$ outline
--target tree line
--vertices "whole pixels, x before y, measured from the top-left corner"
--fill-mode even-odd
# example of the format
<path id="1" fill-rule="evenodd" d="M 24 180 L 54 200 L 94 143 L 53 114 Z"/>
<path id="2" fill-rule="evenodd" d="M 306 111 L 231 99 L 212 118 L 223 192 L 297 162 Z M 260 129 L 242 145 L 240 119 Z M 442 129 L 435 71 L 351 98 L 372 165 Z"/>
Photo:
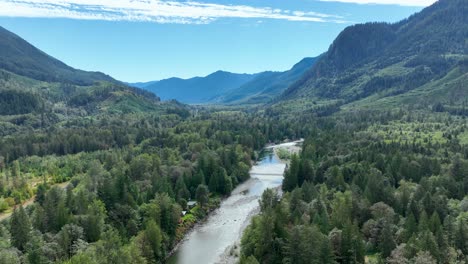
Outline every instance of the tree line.
<path id="1" fill-rule="evenodd" d="M 430 113 L 412 113 L 403 111 L 392 113 L 374 113 L 362 119 L 359 113 L 347 114 L 325 118 L 317 122 L 317 128 L 306 138 L 301 154 L 292 156 L 282 186 L 284 194 L 281 200 L 276 190 L 267 190 L 260 200 L 261 213 L 253 219 L 243 236 L 241 246 L 241 263 L 365 263 L 455 263 L 466 263 L 468 259 L 468 167 L 467 146 L 456 139 L 460 132 L 464 133 L 466 126 L 464 119 L 443 115 L 435 116 Z M 442 138 L 429 137 L 424 140 L 415 140 L 419 136 L 432 129 L 445 131 Z M 413 138 L 402 139 L 406 134 L 397 130 L 397 124 L 409 126 L 414 133 Z"/>

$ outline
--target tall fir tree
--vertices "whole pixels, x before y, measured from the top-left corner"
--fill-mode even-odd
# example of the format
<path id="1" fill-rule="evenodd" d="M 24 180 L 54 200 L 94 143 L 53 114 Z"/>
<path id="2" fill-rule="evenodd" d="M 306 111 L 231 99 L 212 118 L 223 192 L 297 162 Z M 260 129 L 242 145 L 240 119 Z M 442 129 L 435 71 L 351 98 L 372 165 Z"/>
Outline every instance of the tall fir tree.
<path id="1" fill-rule="evenodd" d="M 12 245 L 22 251 L 25 249 L 27 243 L 29 242 L 30 238 L 31 226 L 28 215 L 26 213 L 22 205 L 20 207 L 15 209 L 12 215 L 11 220 L 10 226 L 11 240 Z"/>

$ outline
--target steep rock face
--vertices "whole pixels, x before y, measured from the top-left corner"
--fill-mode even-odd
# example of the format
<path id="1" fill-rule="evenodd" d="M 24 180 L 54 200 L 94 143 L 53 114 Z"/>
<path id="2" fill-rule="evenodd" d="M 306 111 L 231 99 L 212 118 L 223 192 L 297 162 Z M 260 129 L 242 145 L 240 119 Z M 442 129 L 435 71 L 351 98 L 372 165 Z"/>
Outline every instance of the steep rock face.
<path id="1" fill-rule="evenodd" d="M 368 23 L 353 26 L 346 28 L 337 38 L 333 43 L 326 55 L 326 58 L 320 66 L 325 65 L 329 66 L 321 70 L 324 75 L 328 74 L 323 70 L 331 70 L 330 73 L 339 72 L 346 69 L 351 66 L 372 58 L 380 54 L 394 41 L 395 41 L 396 35 L 390 24 L 382 23 Z"/>

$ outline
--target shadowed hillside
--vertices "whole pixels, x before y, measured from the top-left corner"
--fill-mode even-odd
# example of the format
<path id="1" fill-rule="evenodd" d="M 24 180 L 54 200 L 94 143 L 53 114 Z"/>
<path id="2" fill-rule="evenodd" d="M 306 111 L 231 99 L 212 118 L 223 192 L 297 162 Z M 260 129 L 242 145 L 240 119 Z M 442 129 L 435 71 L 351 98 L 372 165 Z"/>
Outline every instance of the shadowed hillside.
<path id="1" fill-rule="evenodd" d="M 367 105 L 368 101 L 378 101 L 384 98 L 394 97 L 411 92 L 413 99 L 404 101 L 419 104 L 439 100 L 444 104 L 452 104 L 459 105 L 463 103 L 464 96 L 458 98 L 454 101 L 443 94 L 432 94 L 424 88 L 433 87 L 440 79 L 458 86 L 466 97 L 466 85 L 455 81 L 460 78 L 466 79 L 466 63 L 468 47 L 466 40 L 468 36 L 468 5 L 466 1 L 460 0 L 442 0 L 403 21 L 394 24 L 378 23 L 370 23 L 352 26 L 345 29 L 336 39 L 330 47 L 327 53 L 322 56 L 315 66 L 298 81 L 288 88 L 276 102 L 274 109 L 281 111 L 288 109 L 302 110 L 311 109 L 335 108 L 353 102 L 353 105 L 359 107 Z M 424 97 L 424 102 L 419 100 Z"/>

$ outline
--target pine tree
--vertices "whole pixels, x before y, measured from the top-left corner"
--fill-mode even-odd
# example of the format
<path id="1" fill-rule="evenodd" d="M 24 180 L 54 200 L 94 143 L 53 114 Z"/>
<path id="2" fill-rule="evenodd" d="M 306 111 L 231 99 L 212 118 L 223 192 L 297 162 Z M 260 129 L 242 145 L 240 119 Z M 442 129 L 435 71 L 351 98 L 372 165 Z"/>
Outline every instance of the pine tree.
<path id="1" fill-rule="evenodd" d="M 184 179 L 184 177 L 179 177 L 176 182 L 175 188 L 175 192 L 177 196 L 177 200 L 185 199 L 186 200 L 190 199 L 190 193 L 186 186 Z"/>
<path id="2" fill-rule="evenodd" d="M 393 233 L 391 229 L 391 224 L 386 221 L 385 221 L 383 229 L 380 238 L 380 247 L 382 254 L 382 258 L 386 258 L 390 256 L 392 251 L 396 248 L 396 245 L 395 241 L 393 237 Z"/>
<path id="3" fill-rule="evenodd" d="M 455 157 L 453 160 L 451 167 L 451 176 L 457 181 L 461 181 L 466 177 L 468 176 L 468 166 L 462 159 L 460 155 L 455 155 Z"/>
<path id="4" fill-rule="evenodd" d="M 46 183 L 42 183 L 38 185 L 35 200 L 35 202 L 40 203 L 38 204 L 43 205 L 45 198 L 47 189 L 47 185 Z"/>
<path id="5" fill-rule="evenodd" d="M 250 256 L 246 258 L 242 258 L 240 261 L 240 264 L 259 264 L 258 260 L 253 256 Z"/>
<path id="6" fill-rule="evenodd" d="M 162 247 L 162 234 L 161 230 L 157 224 L 152 220 L 150 220 L 147 224 L 147 226 L 145 232 L 145 236 L 148 243 L 148 245 L 151 249 L 153 253 L 153 258 L 155 262 L 158 262 L 161 256 Z"/>
<path id="7" fill-rule="evenodd" d="M 333 252 L 333 249 L 328 238 L 326 237 L 324 237 L 324 238 L 321 242 L 319 253 L 318 263 L 323 264 L 335 264 L 335 256 Z"/>
<path id="8" fill-rule="evenodd" d="M 216 173 L 211 174 L 211 176 L 209 180 L 209 185 L 208 185 L 210 192 L 217 192 L 219 184 L 219 182 L 218 173 L 214 172 Z"/>
<path id="9" fill-rule="evenodd" d="M 64 199 L 59 202 L 57 209 L 56 207 L 56 222 L 55 230 L 59 230 L 70 221 L 70 216 L 69 209 L 66 207 Z"/>
<path id="10" fill-rule="evenodd" d="M 259 202 L 261 212 L 266 212 L 273 209 L 276 205 L 278 202 L 279 197 L 276 191 L 276 190 L 267 188 L 263 193 L 261 198 Z"/>
<path id="11" fill-rule="evenodd" d="M 446 258 L 449 252 L 448 253 L 448 248 L 449 248 L 447 239 L 441 227 L 440 226 L 436 232 L 436 241 L 440 251 L 440 255 L 438 260 L 441 264 L 442 263 L 444 258 Z"/>
<path id="12" fill-rule="evenodd" d="M 104 227 L 106 214 L 106 210 L 104 204 L 99 200 L 95 200 L 92 204 L 88 206 L 88 210 L 86 219 L 83 225 L 86 237 L 88 242 L 94 242 L 99 240 L 102 232 L 104 231 Z"/>
<path id="13" fill-rule="evenodd" d="M 417 203 L 414 199 L 411 199 L 407 209 L 406 215 L 409 215 L 411 212 L 415 218 L 416 221 L 419 221 L 420 215 L 419 207 Z"/>
<path id="14" fill-rule="evenodd" d="M 463 252 L 463 254 L 468 255 L 468 230 L 464 221 L 460 218 L 457 224 L 457 230 L 455 233 L 455 246 Z"/>
<path id="15" fill-rule="evenodd" d="M 196 188 L 201 184 L 206 185 L 205 177 L 202 170 L 198 170 L 195 174 L 191 179 L 191 188 L 190 186 L 193 195 L 195 195 Z"/>
<path id="16" fill-rule="evenodd" d="M 441 225 L 441 223 L 439 215 L 437 212 L 438 211 L 434 211 L 430 219 L 429 220 L 429 227 L 430 231 L 434 234 L 438 231 Z"/>
<path id="17" fill-rule="evenodd" d="M 303 241 L 302 240 L 303 236 L 302 235 L 304 231 L 302 226 L 294 226 L 291 231 L 287 240 L 287 241 L 283 247 L 283 250 L 285 257 L 284 259 L 286 263 L 304 263 L 302 260 L 301 255 L 303 254 L 303 250 L 301 247 Z"/>
<path id="18" fill-rule="evenodd" d="M 39 264 L 48 263 L 48 260 L 45 255 L 44 248 L 44 242 L 42 238 L 42 234 L 38 231 L 32 231 L 31 233 L 31 237 L 26 247 L 27 254 L 27 258 L 29 262 L 29 264 Z"/>
<path id="19" fill-rule="evenodd" d="M 420 231 L 418 242 L 418 244 L 419 250 L 424 251 L 430 252 L 435 259 L 438 259 L 440 254 L 438 245 L 434 236 L 431 232 L 427 230 L 428 231 Z"/>
<path id="20" fill-rule="evenodd" d="M 424 196 L 421 202 L 422 202 L 423 210 L 429 215 L 431 215 L 433 213 L 434 207 L 431 195 L 428 191 Z"/>
<path id="21" fill-rule="evenodd" d="M 341 247 L 341 253 L 342 263 L 345 264 L 364 263 L 365 250 L 361 236 L 357 225 L 353 225 L 349 220 L 344 225 L 342 234 Z"/>
<path id="22" fill-rule="evenodd" d="M 444 225 L 444 230 L 447 235 L 447 238 L 450 246 L 454 246 L 455 244 L 455 236 L 456 231 L 455 224 L 453 216 L 449 215 L 445 217 L 443 227 Z"/>
<path id="23" fill-rule="evenodd" d="M 231 177 L 227 176 L 225 176 L 225 178 L 224 183 L 225 181 L 224 188 L 224 194 L 226 195 L 230 195 L 233 188 L 233 185 Z"/>
<path id="24" fill-rule="evenodd" d="M 28 216 L 21 204 L 20 207 L 15 209 L 12 215 L 11 220 L 10 226 L 11 239 L 12 245 L 19 249 L 19 250 L 23 251 L 30 238 L 31 225 Z"/>
<path id="25" fill-rule="evenodd" d="M 298 156 L 294 154 L 291 159 L 290 167 L 289 167 L 285 173 L 283 183 L 283 190 L 287 191 L 291 191 L 298 186 L 298 175 L 299 165 L 299 160 Z"/>
<path id="26" fill-rule="evenodd" d="M 418 226 L 415 218 L 412 212 L 410 210 L 409 214 L 406 219 L 405 224 L 405 236 L 407 242 L 417 231 L 418 229 Z"/>
<path id="27" fill-rule="evenodd" d="M 427 215 L 425 211 L 423 210 L 420 216 L 418 227 L 419 232 L 423 232 L 429 230 L 429 220 Z"/>
<path id="28" fill-rule="evenodd" d="M 18 160 L 15 160 L 12 165 L 11 170 L 11 178 L 12 176 L 15 180 L 15 178 L 19 178 L 20 176 L 20 165 Z"/>
<path id="29" fill-rule="evenodd" d="M 196 199 L 201 208 L 205 208 L 203 207 L 208 203 L 209 197 L 209 191 L 207 186 L 205 185 L 200 184 L 197 188 L 196 193 Z"/>

